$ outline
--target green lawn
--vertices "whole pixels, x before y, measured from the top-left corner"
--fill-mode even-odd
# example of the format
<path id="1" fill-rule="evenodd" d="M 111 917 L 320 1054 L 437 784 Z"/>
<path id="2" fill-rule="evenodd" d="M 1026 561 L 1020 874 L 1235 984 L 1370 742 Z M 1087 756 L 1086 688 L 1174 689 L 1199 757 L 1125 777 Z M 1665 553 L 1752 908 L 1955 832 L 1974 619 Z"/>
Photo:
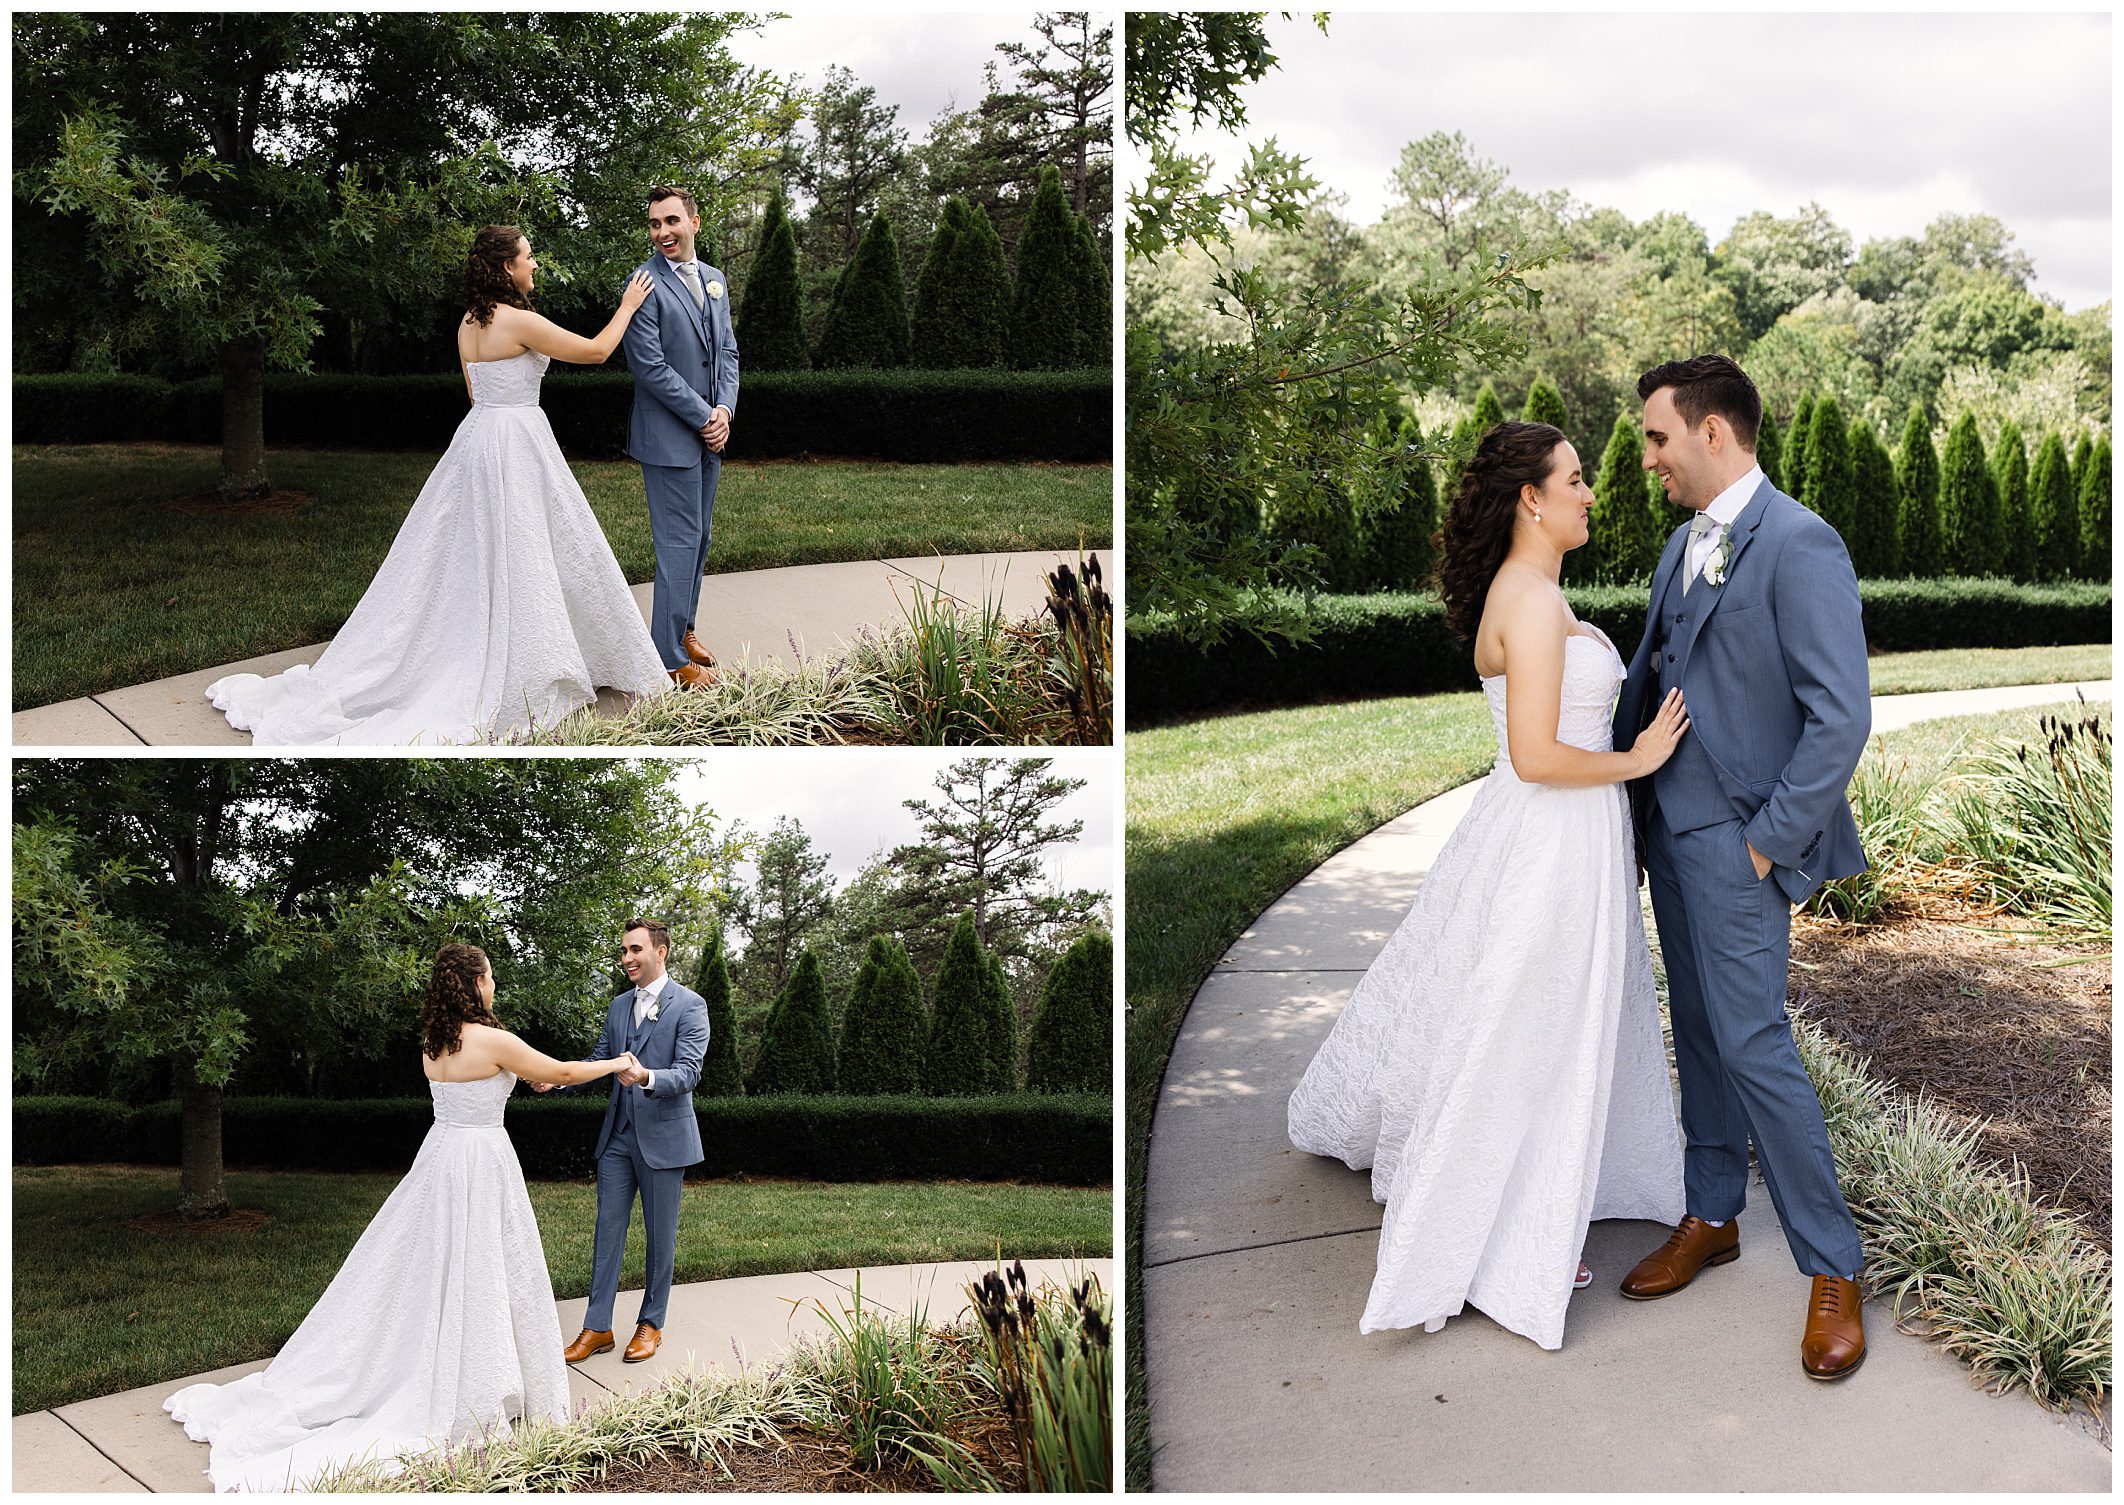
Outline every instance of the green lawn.
<path id="1" fill-rule="evenodd" d="M 1149 1121 L 1173 1042 L 1192 996 L 1217 959 L 1277 896 L 1328 857 L 1407 809 L 1485 772 L 1494 759 L 1494 734 L 1481 696 L 1457 693 L 1237 714 L 1130 733 L 1126 739 L 1127 1003 L 1125 1117 L 1125 1271 L 1128 1313 L 1128 1488 L 1148 1488 L 1150 1448 L 1143 1380 L 1141 1229 Z M 1870 665 L 1876 692 L 1973 687 L 2107 677 L 2108 646 L 2090 648 L 1896 654 L 1876 657 Z M 1896 736 L 1896 752 L 1943 757 L 1955 733 L 1918 726 Z M 2040 710 L 1969 719 L 2004 730 L 2033 729 Z"/>
<path id="2" fill-rule="evenodd" d="M 438 458 L 431 454 L 289 450 L 271 456 L 274 485 L 310 493 L 316 500 L 296 512 L 202 516 L 171 509 L 166 501 L 213 487 L 219 451 L 210 447 L 130 444 L 14 448 L 14 708 L 20 709 L 325 640 L 344 623 Z M 915 465 L 785 462 L 728 465 L 718 488 L 711 572 L 884 557 L 1111 545 L 1111 467 L 1051 465 Z M 584 462 L 572 466 L 631 583 L 653 577 L 653 555 L 639 468 L 630 462 Z"/>
<path id="3" fill-rule="evenodd" d="M 301 1322 L 399 1176 L 313 1173 L 237 1173 L 228 1178 L 232 1204 L 268 1214 L 258 1228 L 213 1227 L 176 1233 L 132 1228 L 127 1220 L 175 1206 L 175 1169 L 71 1165 L 14 1170 L 14 1411 L 19 1414 L 272 1355 Z M 1111 1252 L 1111 1193 L 1104 1188 L 955 1183 L 852 1184 L 708 1181 L 688 1183 L 683 1196 L 676 1279 L 682 1282 L 823 1268 L 993 1257 L 1108 1257 Z M 530 1187 L 557 1298 L 587 1294 L 596 1199 L 589 1183 L 532 1182 Z M 642 1282 L 643 1250 L 638 1214 L 621 1279 L 622 1289 Z"/>

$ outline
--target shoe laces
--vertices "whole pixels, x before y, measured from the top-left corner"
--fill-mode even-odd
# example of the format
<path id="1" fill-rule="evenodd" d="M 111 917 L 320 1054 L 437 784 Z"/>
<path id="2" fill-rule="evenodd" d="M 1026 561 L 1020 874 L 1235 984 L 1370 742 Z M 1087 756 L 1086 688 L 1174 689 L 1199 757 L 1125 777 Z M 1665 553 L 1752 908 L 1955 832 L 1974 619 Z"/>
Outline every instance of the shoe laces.
<path id="1" fill-rule="evenodd" d="M 1846 1281 L 1830 1277 L 1816 1277 L 1813 1305 L 1817 1314 L 1829 1317 L 1840 1317 L 1845 1315 L 1845 1299 Z"/>
<path id="2" fill-rule="evenodd" d="M 1678 1250 L 1693 1234 L 1697 1227 L 1704 1226 L 1701 1220 L 1692 1215 L 1685 1215 L 1684 1219 L 1672 1230 L 1662 1250 Z"/>

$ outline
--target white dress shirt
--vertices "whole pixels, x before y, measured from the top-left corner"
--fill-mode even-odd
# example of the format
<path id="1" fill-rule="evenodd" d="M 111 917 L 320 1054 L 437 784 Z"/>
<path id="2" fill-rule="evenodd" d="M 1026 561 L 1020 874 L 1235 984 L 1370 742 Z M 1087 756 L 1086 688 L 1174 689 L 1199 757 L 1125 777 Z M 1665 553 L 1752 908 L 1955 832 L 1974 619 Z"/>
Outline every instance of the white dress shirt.
<path id="1" fill-rule="evenodd" d="M 1753 496 L 1765 477 L 1759 465 L 1754 465 L 1741 477 L 1717 496 L 1705 510 L 1714 522 L 1729 528 Z M 1692 533 L 1687 541 L 1684 580 L 1691 582 L 1699 575 L 1719 535 L 1715 529 L 1705 533 Z"/>
<path id="2" fill-rule="evenodd" d="M 654 983 L 637 986 L 633 1007 L 633 1024 L 638 1031 L 650 1004 L 659 1000 L 669 975 L 664 973 Z M 649 1080 L 640 1087 L 645 1093 L 654 1091 L 654 1071 L 648 1071 Z"/>

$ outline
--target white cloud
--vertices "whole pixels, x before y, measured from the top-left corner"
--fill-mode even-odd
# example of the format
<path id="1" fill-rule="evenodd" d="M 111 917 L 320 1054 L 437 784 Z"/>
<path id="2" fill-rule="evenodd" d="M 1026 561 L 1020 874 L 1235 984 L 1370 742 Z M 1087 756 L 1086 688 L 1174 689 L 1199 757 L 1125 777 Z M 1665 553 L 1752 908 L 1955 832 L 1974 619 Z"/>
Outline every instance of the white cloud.
<path id="1" fill-rule="evenodd" d="M 2111 18 L 2105 14 L 2044 15 L 1390 15 L 1335 12 L 1325 39 L 1301 16 L 1267 23 L 1280 68 L 1242 92 L 1249 116 L 1245 139 L 1270 137 L 1310 160 L 1315 177 L 1347 195 L 1360 223 L 1378 218 L 1401 147 L 1434 131 L 1458 131 L 1525 190 L 1567 189 L 1580 199 L 1640 217 L 1664 208 L 1686 212 L 1718 240 L 1739 216 L 1760 208 L 1787 215 L 1806 201 L 1820 202 L 1856 239 L 1917 234 L 1939 213 L 1984 211 L 2002 218 L 2037 265 L 2037 286 L 2077 309 L 2110 297 Z M 1204 134 L 1194 145 L 1231 164 L 1238 154 L 1232 138 Z"/>
<path id="2" fill-rule="evenodd" d="M 875 88 L 878 103 L 899 108 L 897 123 L 917 139 L 938 113 L 974 106 L 985 92 L 984 64 L 1001 60 L 993 49 L 1001 41 L 1038 42 L 1031 28 L 1034 12 L 896 12 L 882 9 L 846 10 L 808 8 L 731 39 L 730 52 L 741 61 L 816 86 L 830 66 L 849 68 L 859 84 Z"/>

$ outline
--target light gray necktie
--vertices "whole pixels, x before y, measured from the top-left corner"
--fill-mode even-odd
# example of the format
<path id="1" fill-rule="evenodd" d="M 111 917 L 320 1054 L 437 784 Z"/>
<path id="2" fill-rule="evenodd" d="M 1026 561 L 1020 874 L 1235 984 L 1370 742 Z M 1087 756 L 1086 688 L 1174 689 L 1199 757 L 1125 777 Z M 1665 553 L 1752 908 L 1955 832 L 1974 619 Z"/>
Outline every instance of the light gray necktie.
<path id="1" fill-rule="evenodd" d="M 679 273 L 685 281 L 698 310 L 704 310 L 706 298 L 699 277 L 697 263 L 685 263 L 678 267 Z"/>
<path id="2" fill-rule="evenodd" d="M 1699 540 L 1714 531 L 1719 525 L 1706 510 L 1693 517 L 1689 524 L 1691 536 L 1685 548 L 1685 566 L 1683 584 L 1684 595 L 1688 593 L 1691 584 L 1702 568 L 1696 557 L 1696 548 Z"/>

